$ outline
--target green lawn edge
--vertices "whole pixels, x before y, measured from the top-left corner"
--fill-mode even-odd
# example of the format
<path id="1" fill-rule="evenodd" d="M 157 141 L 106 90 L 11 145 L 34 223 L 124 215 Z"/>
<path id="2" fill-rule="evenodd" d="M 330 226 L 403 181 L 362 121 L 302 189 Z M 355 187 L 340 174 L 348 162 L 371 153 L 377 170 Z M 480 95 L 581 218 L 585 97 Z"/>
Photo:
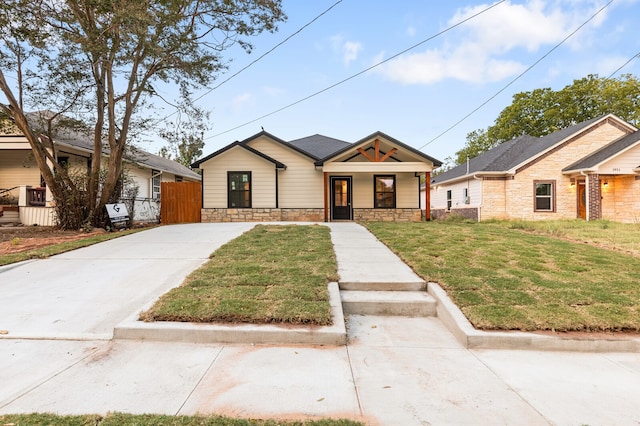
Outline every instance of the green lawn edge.
<path id="1" fill-rule="evenodd" d="M 148 310 L 141 314 L 140 319 L 146 321 L 166 321 L 210 323 L 214 322 L 237 323 L 309 325 L 326 326 L 332 323 L 331 308 L 327 283 L 337 280 L 337 264 L 328 227 L 311 224 L 307 225 L 257 225 L 237 238 L 223 245 L 211 255 L 209 261 L 187 276 L 182 284 L 166 293 Z"/>
<path id="2" fill-rule="evenodd" d="M 0 424 L 16 426 L 42 426 L 46 425 L 59 426 L 363 426 L 363 423 L 345 419 L 325 419 L 301 421 L 292 421 L 265 419 L 241 419 L 215 415 L 207 416 L 200 415 L 192 416 L 178 416 L 147 414 L 136 414 L 110 413 L 105 416 L 95 415 L 59 415 L 48 413 L 33 413 L 29 414 L 8 414 L 0 415 Z"/>
<path id="3" fill-rule="evenodd" d="M 523 222 L 501 222 L 432 221 L 420 223 L 366 223 L 367 228 L 425 280 L 438 283 L 476 328 L 490 330 L 619 332 L 624 331 L 640 332 L 640 257 L 625 253 L 623 249 L 607 249 L 600 246 L 609 236 L 609 226 L 604 224 L 572 225 L 590 234 L 590 243 L 576 242 L 571 229 L 549 223 L 523 226 Z M 637 228 L 630 224 L 627 229 L 632 231 Z M 547 234 L 544 230 L 545 226 L 552 230 Z"/>

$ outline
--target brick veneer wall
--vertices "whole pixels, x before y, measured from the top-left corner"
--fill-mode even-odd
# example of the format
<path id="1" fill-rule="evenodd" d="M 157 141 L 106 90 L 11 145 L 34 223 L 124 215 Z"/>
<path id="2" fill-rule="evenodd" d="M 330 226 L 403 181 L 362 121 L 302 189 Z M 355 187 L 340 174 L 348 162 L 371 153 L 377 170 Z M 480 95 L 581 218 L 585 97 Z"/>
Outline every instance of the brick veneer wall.
<path id="1" fill-rule="evenodd" d="M 602 218 L 602 199 L 600 181 L 598 174 L 589 174 L 587 179 L 588 183 L 588 212 L 589 220 L 596 220 Z"/>
<path id="2" fill-rule="evenodd" d="M 452 215 L 462 216 L 462 217 L 476 221 L 478 220 L 478 207 L 469 207 L 467 208 L 453 208 L 449 211 L 445 209 L 431 209 L 431 216 L 433 220 L 439 220 L 446 219 Z"/>

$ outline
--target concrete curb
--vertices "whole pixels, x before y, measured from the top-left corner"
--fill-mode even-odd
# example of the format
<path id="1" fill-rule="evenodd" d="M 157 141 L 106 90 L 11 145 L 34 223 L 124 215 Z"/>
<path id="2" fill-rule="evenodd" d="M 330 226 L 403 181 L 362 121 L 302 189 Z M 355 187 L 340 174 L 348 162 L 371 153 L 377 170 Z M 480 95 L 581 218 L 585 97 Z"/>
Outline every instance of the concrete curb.
<path id="1" fill-rule="evenodd" d="M 113 339 L 143 340 L 200 343 L 275 344 L 326 345 L 342 346 L 346 344 L 346 329 L 338 285 L 333 282 L 328 285 L 329 291 L 333 325 L 329 326 L 256 325 L 250 324 L 239 324 L 235 325 L 168 322 L 162 322 L 148 323 L 138 320 L 140 312 L 148 309 L 155 303 L 155 299 L 115 327 Z"/>
<path id="2" fill-rule="evenodd" d="M 50 340 L 54 341 L 58 340 L 67 341 L 108 341 L 114 337 L 110 334 L 76 333 L 59 333 L 50 335 L 44 334 L 36 334 L 22 333 L 12 334 L 10 331 L 6 334 L 0 335 L 0 340 Z"/>
<path id="3" fill-rule="evenodd" d="M 437 316 L 462 345 L 470 349 L 508 349 L 562 351 L 593 352 L 640 352 L 640 338 L 593 338 L 589 337 L 581 338 L 543 335 L 532 333 L 514 331 L 510 332 L 488 332 L 475 329 L 456 305 L 449 298 L 446 293 L 437 283 L 428 282 L 428 293 L 436 299 L 437 305 Z"/>

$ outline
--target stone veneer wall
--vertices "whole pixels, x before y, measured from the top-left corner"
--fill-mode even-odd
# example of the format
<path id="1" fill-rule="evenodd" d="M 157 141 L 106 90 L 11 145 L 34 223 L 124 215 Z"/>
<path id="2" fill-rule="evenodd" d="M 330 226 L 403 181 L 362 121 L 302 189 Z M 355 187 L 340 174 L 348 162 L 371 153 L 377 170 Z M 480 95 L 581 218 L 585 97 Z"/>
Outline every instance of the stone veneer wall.
<path id="1" fill-rule="evenodd" d="M 418 208 L 398 208 L 394 209 L 366 208 L 358 208 L 354 210 L 354 220 L 359 221 L 376 221 L 399 222 L 420 222 L 422 219 L 422 211 Z"/>
<path id="2" fill-rule="evenodd" d="M 626 223 L 640 223 L 640 175 L 604 176 L 600 174 L 600 182 L 608 182 L 608 187 L 602 187 L 601 193 L 602 199 L 602 219 Z"/>
<path id="3" fill-rule="evenodd" d="M 431 218 L 434 220 L 440 220 L 447 219 L 451 215 L 455 215 L 459 216 L 476 221 L 478 220 L 478 207 L 470 207 L 466 208 L 460 208 L 452 209 L 449 211 L 445 209 L 431 209 Z"/>
<path id="4" fill-rule="evenodd" d="M 207 208 L 201 210 L 202 223 L 217 222 L 259 222 L 282 221 L 319 222 L 324 221 L 324 209 L 275 209 L 264 208 L 252 209 L 248 208 L 244 209 Z M 384 221 L 407 222 L 420 222 L 422 219 L 422 211 L 418 209 L 403 208 L 405 209 L 354 209 L 354 220 L 359 221 Z"/>
<path id="5" fill-rule="evenodd" d="M 201 210 L 201 220 L 203 223 L 216 222 L 265 222 L 286 221 L 319 222 L 324 220 L 324 209 L 305 209 L 255 208 L 257 209 L 245 208 L 240 208 L 236 209 L 230 208 L 206 208 Z"/>

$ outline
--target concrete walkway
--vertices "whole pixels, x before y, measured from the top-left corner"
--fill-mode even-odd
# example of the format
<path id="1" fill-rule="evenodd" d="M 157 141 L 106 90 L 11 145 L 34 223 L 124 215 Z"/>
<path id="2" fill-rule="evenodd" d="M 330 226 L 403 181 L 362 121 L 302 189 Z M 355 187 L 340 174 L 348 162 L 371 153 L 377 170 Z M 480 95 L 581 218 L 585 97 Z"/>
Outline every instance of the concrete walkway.
<path id="1" fill-rule="evenodd" d="M 250 228 L 254 224 L 194 224 L 162 227 L 0 272 L 0 329 L 10 333 L 0 338 L 0 413 L 44 411 L 65 414 L 121 412 L 176 414 L 213 413 L 256 418 L 290 418 L 347 417 L 375 425 L 477 424 L 588 424 L 627 425 L 640 423 L 640 353 L 594 353 L 487 350 L 467 350 L 452 336 L 438 318 L 411 318 L 350 315 L 347 319 L 349 342 L 346 346 L 237 345 L 110 340 L 113 327 L 140 307 L 179 282 L 191 270 L 200 265 L 215 248 Z M 363 263 L 384 252 L 385 247 L 373 238 L 340 250 L 338 239 L 350 232 L 362 233 L 359 224 L 330 224 L 342 278 L 358 281 L 356 261 L 362 270 L 373 271 L 375 264 L 396 265 L 396 259 L 390 252 L 361 268 Z"/>

